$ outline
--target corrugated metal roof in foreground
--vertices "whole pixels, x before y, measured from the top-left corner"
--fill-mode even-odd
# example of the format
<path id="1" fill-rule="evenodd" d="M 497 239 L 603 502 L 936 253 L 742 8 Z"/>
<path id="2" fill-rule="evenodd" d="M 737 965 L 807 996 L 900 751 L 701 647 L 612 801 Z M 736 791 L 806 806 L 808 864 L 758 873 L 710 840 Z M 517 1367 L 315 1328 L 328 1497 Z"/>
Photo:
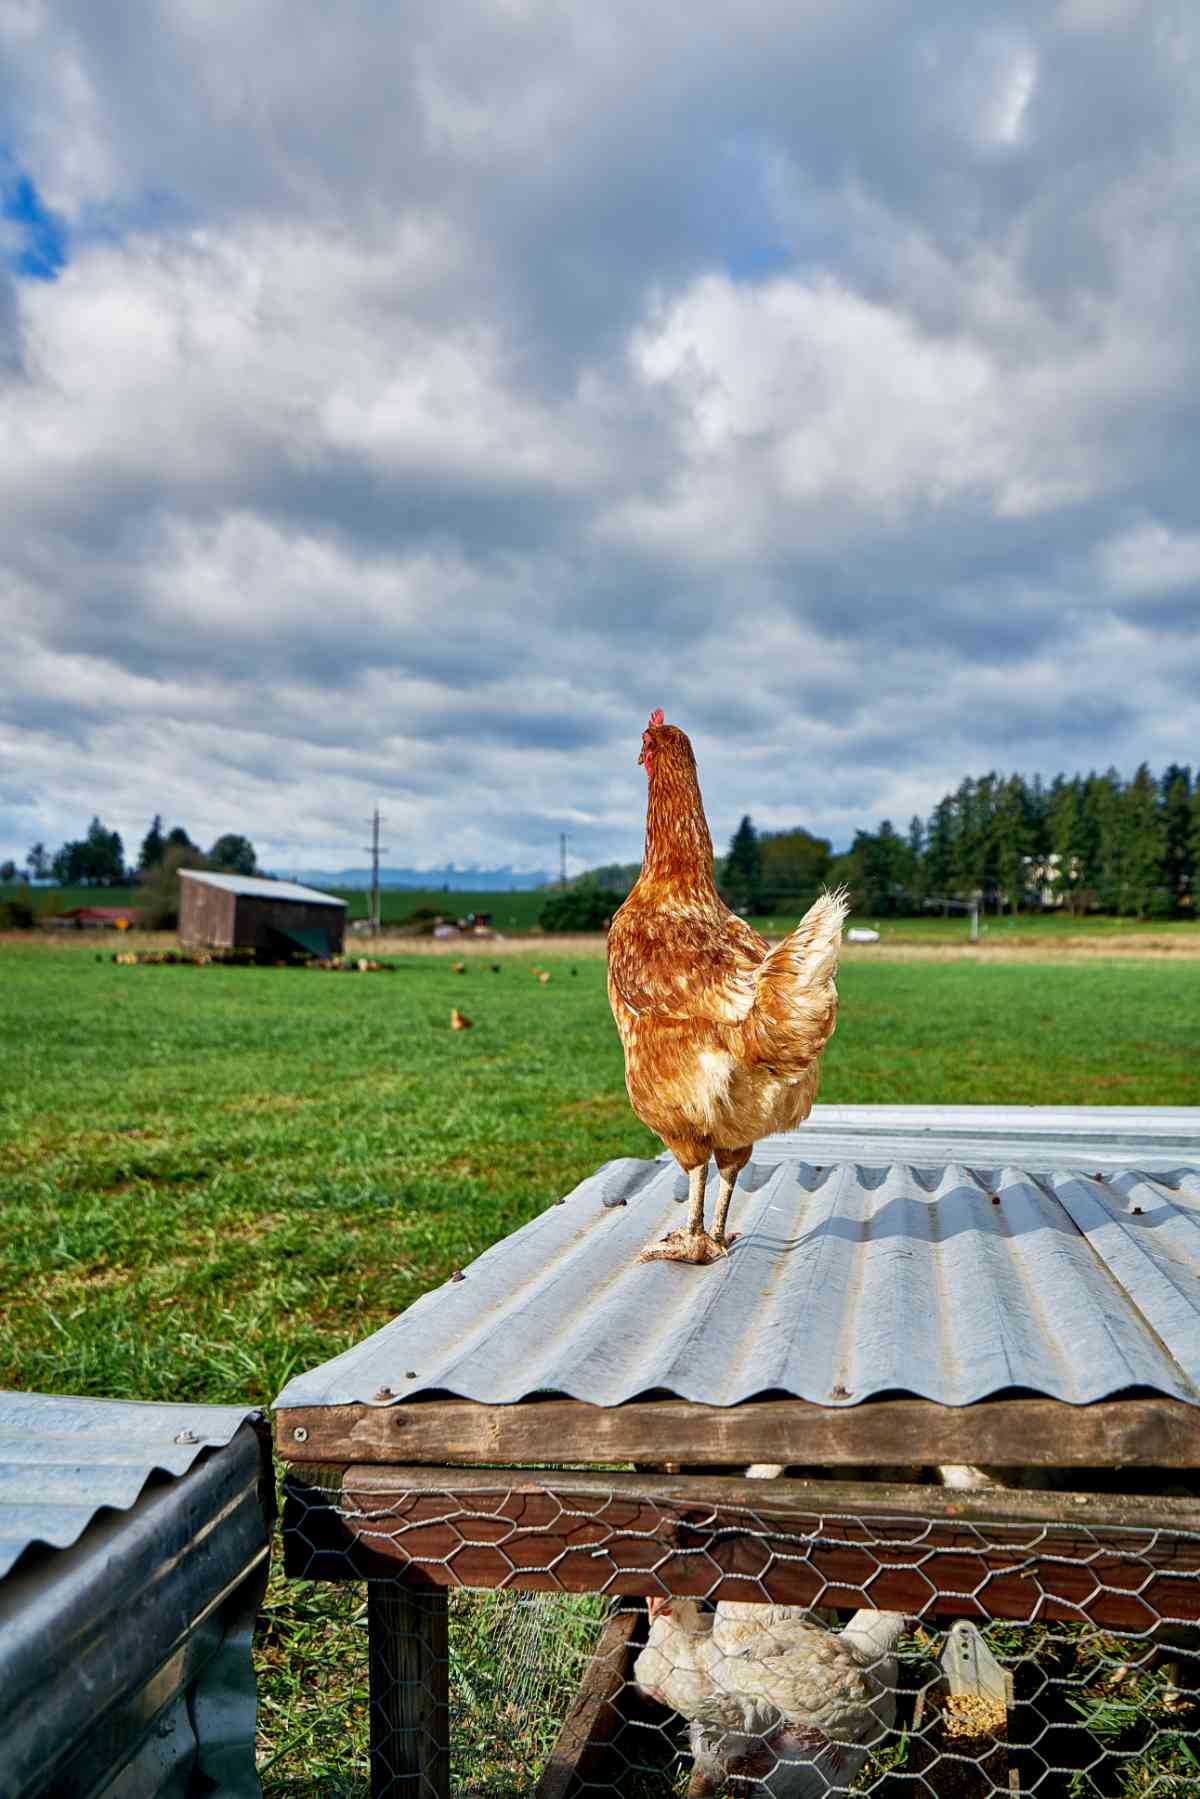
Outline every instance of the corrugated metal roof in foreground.
<path id="1" fill-rule="evenodd" d="M 959 1406 L 1014 1387 L 1080 1404 L 1138 1387 L 1200 1405 L 1200 1166 L 1181 1155 L 1171 1168 L 1113 1167 L 1102 1153 L 1077 1157 L 1075 1168 L 1030 1169 L 1011 1159 L 879 1162 L 865 1139 L 858 1159 L 827 1162 L 804 1129 L 805 1159 L 777 1139 L 742 1172 L 730 1218 L 740 1237 L 725 1261 L 705 1267 L 636 1261 L 639 1249 L 681 1223 L 686 1180 L 672 1163 L 626 1159 L 608 1164 L 534 1220 L 360 1345 L 287 1385 L 280 1407 L 371 1402 L 384 1386 L 399 1400 L 439 1391 L 494 1405 L 552 1393 L 610 1406 L 654 1390 L 713 1405 L 731 1405 L 770 1391 L 833 1406 L 897 1391 Z M 1012 1115 L 992 1122 L 991 1143 L 1014 1147 Z"/>
<path id="2" fill-rule="evenodd" d="M 817 1105 L 801 1129 L 762 1139 L 754 1149 L 755 1160 L 776 1161 L 798 1156 L 816 1164 L 847 1160 L 931 1164 L 955 1160 L 975 1165 L 1014 1163 L 1028 1170 L 1080 1167 L 1167 1169 L 1200 1162 L 1200 1107 L 1130 1107 Z"/>
<path id="3" fill-rule="evenodd" d="M 347 901 L 294 882 L 269 880 L 265 878 L 223 874 L 194 870 L 180 870 L 180 876 L 232 892 L 240 896 L 267 900 L 300 902 L 311 905 L 318 904 L 346 908 Z"/>
<path id="4" fill-rule="evenodd" d="M 63 1549 L 76 1542 L 97 1514 L 107 1508 L 124 1511 L 134 1505 L 151 1475 L 159 1471 L 178 1477 L 187 1472 L 203 1450 L 227 1445 L 245 1420 L 256 1415 L 253 1408 L 102 1400 L 0 1391 L 0 1579 L 32 1543 Z"/>

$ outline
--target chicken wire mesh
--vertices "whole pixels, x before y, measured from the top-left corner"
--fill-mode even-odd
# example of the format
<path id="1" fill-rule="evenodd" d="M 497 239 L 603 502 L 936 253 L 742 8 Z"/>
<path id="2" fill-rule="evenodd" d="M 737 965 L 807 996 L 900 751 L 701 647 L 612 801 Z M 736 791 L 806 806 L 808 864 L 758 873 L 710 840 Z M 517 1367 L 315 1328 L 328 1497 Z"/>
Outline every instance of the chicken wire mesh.
<path id="1" fill-rule="evenodd" d="M 1112 1796 L 1200 1794 L 1200 1532 L 1177 1525 L 821 1513 L 783 1528 L 771 1509 L 640 1498 L 626 1490 L 559 1491 L 524 1480 L 464 1492 L 453 1486 L 386 1490 L 386 1472 L 376 1469 L 358 1491 L 338 1477 L 288 1477 L 285 1526 L 289 1573 L 315 1578 L 368 1580 L 371 1665 L 371 1793 L 481 1799 L 751 1795 L 790 1799 L 829 1794 Z"/>

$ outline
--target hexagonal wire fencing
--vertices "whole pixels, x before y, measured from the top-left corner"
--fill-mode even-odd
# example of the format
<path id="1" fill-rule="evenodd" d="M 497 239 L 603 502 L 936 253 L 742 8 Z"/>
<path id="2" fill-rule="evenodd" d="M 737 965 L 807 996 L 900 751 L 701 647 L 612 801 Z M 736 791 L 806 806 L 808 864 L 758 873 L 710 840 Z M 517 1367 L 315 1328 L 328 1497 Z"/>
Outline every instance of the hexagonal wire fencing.
<path id="1" fill-rule="evenodd" d="M 285 1541 L 289 1573 L 309 1578 L 369 1581 L 372 1794 L 387 1799 L 490 1799 L 739 1794 L 788 1799 L 836 1793 L 1083 1796 L 1200 1793 L 1200 1540 L 1194 1500 L 1041 1493 L 959 1495 L 886 1487 L 843 1510 L 849 1487 L 781 1481 L 755 1506 L 697 1498 L 697 1480 L 665 1482 L 630 1474 L 316 1467 L 291 1471 L 286 1484 Z"/>

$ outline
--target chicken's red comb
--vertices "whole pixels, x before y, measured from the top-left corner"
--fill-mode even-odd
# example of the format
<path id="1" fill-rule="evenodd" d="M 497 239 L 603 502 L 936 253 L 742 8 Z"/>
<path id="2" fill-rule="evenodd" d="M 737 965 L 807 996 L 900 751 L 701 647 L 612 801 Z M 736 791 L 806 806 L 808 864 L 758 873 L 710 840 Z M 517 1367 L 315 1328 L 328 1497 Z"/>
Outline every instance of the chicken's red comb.
<path id="1" fill-rule="evenodd" d="M 664 716 L 663 709 L 660 707 L 654 710 L 650 716 L 647 729 L 664 725 Z"/>

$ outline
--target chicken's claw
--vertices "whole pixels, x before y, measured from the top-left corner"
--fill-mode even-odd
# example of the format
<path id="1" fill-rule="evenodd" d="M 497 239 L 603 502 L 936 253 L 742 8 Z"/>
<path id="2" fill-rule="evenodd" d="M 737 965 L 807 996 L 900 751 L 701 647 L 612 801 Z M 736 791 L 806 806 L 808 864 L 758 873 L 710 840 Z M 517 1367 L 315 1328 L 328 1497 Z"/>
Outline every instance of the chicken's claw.
<path id="1" fill-rule="evenodd" d="M 639 1253 L 638 1262 L 661 1260 L 702 1265 L 726 1258 L 727 1248 L 705 1230 L 693 1234 L 681 1228 L 672 1232 L 658 1242 L 647 1246 Z"/>

